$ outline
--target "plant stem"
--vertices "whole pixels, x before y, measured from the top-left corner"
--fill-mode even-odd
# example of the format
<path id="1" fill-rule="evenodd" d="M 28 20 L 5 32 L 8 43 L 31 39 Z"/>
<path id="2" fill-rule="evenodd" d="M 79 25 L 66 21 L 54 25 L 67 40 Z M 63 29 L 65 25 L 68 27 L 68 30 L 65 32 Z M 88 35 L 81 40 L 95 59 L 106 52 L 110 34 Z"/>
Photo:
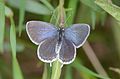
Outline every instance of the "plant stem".
<path id="1" fill-rule="evenodd" d="M 3 52 L 4 48 L 3 44 L 4 46 L 4 37 L 5 25 L 5 9 L 4 0 L 0 0 L 0 12 L 1 10 L 0 16 L 1 20 L 0 18 L 0 33 L 1 31 L 0 36 L 0 52 L 4 53 Z"/>
<path id="2" fill-rule="evenodd" d="M 63 6 L 64 4 L 64 0 L 59 0 L 60 2 L 59 1 L 60 5 L 60 27 L 64 27 L 64 10 Z"/>
<path id="3" fill-rule="evenodd" d="M 61 74 L 61 69 L 63 65 L 62 63 L 61 63 L 57 60 L 51 64 L 53 65 L 52 68 L 52 74 L 51 79 L 59 79 Z M 59 0 L 59 5 L 60 13 L 59 11 L 60 15 L 59 19 L 60 21 L 59 26 L 62 27 L 64 27 L 64 13 L 65 13 L 63 5 L 64 5 L 64 0 Z M 59 15 L 59 14 L 58 13 L 58 15 Z"/>
<path id="4" fill-rule="evenodd" d="M 47 76 L 48 76 L 47 71 L 47 64 L 45 62 L 44 66 L 44 70 L 42 79 L 48 79 Z"/>
<path id="5" fill-rule="evenodd" d="M 83 48 L 86 54 L 90 60 L 96 71 L 101 75 L 106 76 L 104 77 L 109 77 L 104 69 L 99 61 L 91 47 L 87 41 L 86 42 L 83 46 Z"/>
<path id="6" fill-rule="evenodd" d="M 61 74 L 61 69 L 62 65 L 57 59 L 54 63 L 53 61 L 52 72 L 52 74 L 51 79 L 59 79 Z"/>

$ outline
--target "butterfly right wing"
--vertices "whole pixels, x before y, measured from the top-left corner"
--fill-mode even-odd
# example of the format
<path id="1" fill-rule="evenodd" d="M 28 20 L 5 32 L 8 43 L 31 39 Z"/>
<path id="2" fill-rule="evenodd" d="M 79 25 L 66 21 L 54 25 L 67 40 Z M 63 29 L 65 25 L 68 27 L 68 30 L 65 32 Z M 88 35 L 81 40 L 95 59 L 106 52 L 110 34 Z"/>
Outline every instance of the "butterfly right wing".
<path id="1" fill-rule="evenodd" d="M 77 48 L 83 45 L 89 35 L 90 31 L 90 26 L 87 24 L 74 24 L 70 27 L 65 29 L 65 38 L 73 43 Z"/>
<path id="2" fill-rule="evenodd" d="M 57 32 L 57 28 L 53 25 L 52 24 L 40 21 L 30 21 L 28 22 L 27 22 L 26 26 L 26 30 L 29 37 L 31 41 L 37 45 L 38 45 L 44 40 L 48 38 L 50 38 L 56 36 Z"/>
<path id="3" fill-rule="evenodd" d="M 64 38 L 63 38 L 60 51 L 58 57 L 59 55 L 59 59 L 62 64 L 69 64 L 73 62 L 76 56 L 76 49 L 74 45 L 73 46 L 72 42 Z"/>

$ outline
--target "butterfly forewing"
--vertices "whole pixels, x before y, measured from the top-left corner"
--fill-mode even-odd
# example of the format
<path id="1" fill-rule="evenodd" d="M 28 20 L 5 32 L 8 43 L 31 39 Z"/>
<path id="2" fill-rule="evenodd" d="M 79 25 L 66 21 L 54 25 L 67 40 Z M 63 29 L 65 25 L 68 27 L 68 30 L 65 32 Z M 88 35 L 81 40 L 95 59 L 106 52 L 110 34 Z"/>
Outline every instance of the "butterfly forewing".
<path id="1" fill-rule="evenodd" d="M 50 63 L 54 61 L 56 59 L 57 55 L 57 53 L 55 51 L 56 46 L 57 42 L 57 39 L 54 37 L 50 38 L 49 38 L 42 42 L 39 46 L 37 52 L 37 54 L 40 60 L 42 60 L 44 62 Z"/>
<path id="2" fill-rule="evenodd" d="M 74 45 L 68 40 L 64 38 L 63 37 L 61 48 L 59 54 L 59 60 L 64 64 L 69 64 L 75 59 L 76 53 L 76 49 Z"/>
<path id="3" fill-rule="evenodd" d="M 85 24 L 74 24 L 70 27 L 65 29 L 65 38 L 72 42 L 73 44 L 74 42 L 74 44 L 77 48 L 83 45 L 83 44 L 86 40 L 89 34 L 90 30 L 90 29 L 89 25 Z"/>
<path id="4" fill-rule="evenodd" d="M 29 21 L 28 23 L 27 21 L 26 27 L 27 33 L 29 37 L 32 42 L 38 45 L 44 40 L 48 38 L 53 37 L 57 34 L 57 30 L 54 26 L 53 24 L 52 26 L 52 24 L 40 21 Z"/>

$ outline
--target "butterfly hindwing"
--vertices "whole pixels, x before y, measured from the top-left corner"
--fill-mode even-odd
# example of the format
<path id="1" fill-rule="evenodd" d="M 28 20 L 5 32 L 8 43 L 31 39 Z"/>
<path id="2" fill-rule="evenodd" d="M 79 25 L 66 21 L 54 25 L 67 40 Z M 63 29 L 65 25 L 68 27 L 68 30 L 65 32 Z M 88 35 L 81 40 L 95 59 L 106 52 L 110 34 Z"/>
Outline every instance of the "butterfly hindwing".
<path id="1" fill-rule="evenodd" d="M 28 22 L 27 22 L 26 26 L 26 30 L 29 37 L 31 41 L 37 45 L 38 45 L 44 40 L 48 38 L 53 37 L 57 34 L 57 30 L 55 26 L 49 23 L 44 22 L 40 21 L 30 21 Z"/>
<path id="2" fill-rule="evenodd" d="M 73 43 L 68 40 L 64 38 L 63 38 L 60 51 L 59 54 L 59 59 L 61 62 L 61 63 L 65 64 L 69 64 L 73 61 L 74 61 L 76 54 L 76 49 L 74 45 L 72 44 Z"/>
<path id="3" fill-rule="evenodd" d="M 67 39 L 73 43 L 74 43 L 74 44 L 77 48 L 83 45 L 83 44 L 86 40 L 90 32 L 90 28 L 89 25 L 85 24 L 73 24 L 71 27 L 67 28 L 65 28 L 65 35 L 66 39 Z"/>
<path id="4" fill-rule="evenodd" d="M 37 50 L 37 52 L 38 58 L 44 62 L 50 63 L 54 61 L 55 59 L 56 61 L 57 53 L 55 51 L 56 46 L 57 42 L 57 39 L 54 37 L 50 38 L 49 38 L 42 42 L 39 46 Z"/>

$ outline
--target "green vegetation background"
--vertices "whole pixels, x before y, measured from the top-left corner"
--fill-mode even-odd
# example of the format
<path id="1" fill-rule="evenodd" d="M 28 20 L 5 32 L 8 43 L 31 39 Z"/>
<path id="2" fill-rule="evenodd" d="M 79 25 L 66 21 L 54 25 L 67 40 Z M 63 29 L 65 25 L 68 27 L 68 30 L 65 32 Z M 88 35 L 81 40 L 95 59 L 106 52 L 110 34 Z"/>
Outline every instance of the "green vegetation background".
<path id="1" fill-rule="evenodd" d="M 76 59 L 72 64 L 63 66 L 63 68 L 62 69 L 58 69 L 58 73 L 53 75 L 54 74 L 52 74 L 53 78 L 57 79 L 56 78 L 58 75 L 58 79 L 61 74 L 60 79 L 114 79 L 120 79 L 120 0 L 65 0 L 64 4 L 66 15 L 66 22 L 68 26 L 74 23 L 86 23 L 90 25 L 91 27 L 91 32 L 89 37 L 87 41 L 84 46 L 78 49 L 77 50 L 77 55 Z M 37 56 L 36 52 L 37 46 L 32 43 L 29 39 L 26 33 L 25 26 L 26 22 L 32 20 L 38 20 L 48 22 L 52 19 L 52 23 L 56 22 L 59 11 L 57 12 L 56 13 L 56 8 L 59 4 L 59 0 L 0 0 L 0 79 L 51 79 L 51 74 L 52 73 L 55 73 L 56 64 L 52 68 L 48 65 L 50 64 L 45 64 L 38 59 Z M 58 68 L 61 68 L 59 67 L 59 63 L 58 62 Z"/>

